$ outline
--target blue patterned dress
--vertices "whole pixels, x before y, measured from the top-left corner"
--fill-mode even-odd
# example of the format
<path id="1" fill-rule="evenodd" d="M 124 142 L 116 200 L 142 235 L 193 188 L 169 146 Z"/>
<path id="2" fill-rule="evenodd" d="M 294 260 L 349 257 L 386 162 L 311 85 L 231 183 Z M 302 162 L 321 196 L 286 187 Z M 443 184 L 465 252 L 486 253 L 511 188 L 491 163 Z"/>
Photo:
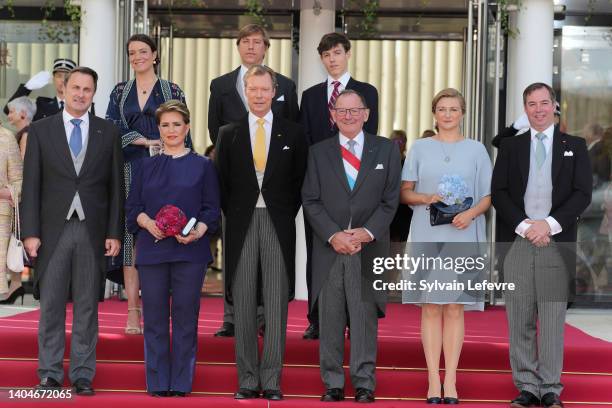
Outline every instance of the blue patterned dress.
<path id="1" fill-rule="evenodd" d="M 138 161 L 149 156 L 148 147 L 130 144 L 141 136 L 151 140 L 159 140 L 160 136 L 154 113 L 160 105 L 169 100 L 175 99 L 185 103 L 185 95 L 178 85 L 162 79 L 157 80 L 142 111 L 138 102 L 137 88 L 134 80 L 118 83 L 111 93 L 105 119 L 112 121 L 120 130 L 124 160 L 125 193 L 127 198 L 130 188 L 134 166 L 138 166 Z M 134 265 L 133 252 L 133 236 L 126 228 L 122 247 L 123 265 Z M 185 143 L 187 147 L 192 147 L 191 139 L 188 134 Z"/>

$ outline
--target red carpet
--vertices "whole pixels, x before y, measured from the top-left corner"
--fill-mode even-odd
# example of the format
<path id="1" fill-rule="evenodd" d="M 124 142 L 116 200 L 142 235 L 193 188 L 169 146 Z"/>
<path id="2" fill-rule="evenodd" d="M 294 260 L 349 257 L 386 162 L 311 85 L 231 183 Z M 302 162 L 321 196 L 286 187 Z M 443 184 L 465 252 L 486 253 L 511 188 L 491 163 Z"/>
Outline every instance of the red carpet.
<path id="1" fill-rule="evenodd" d="M 198 364 L 191 398 L 156 400 L 144 394 L 143 337 L 123 335 L 126 302 L 108 301 L 100 305 L 100 337 L 97 350 L 98 367 L 94 385 L 99 392 L 95 398 L 78 398 L 72 401 L 36 403 L 16 402 L 15 406 L 35 405 L 104 407 L 117 404 L 127 404 L 131 407 L 163 405 L 220 407 L 241 406 L 265 407 L 268 401 L 239 402 L 227 397 L 236 390 L 237 377 L 235 368 L 233 339 L 216 338 L 212 336 L 220 324 L 222 313 L 221 298 L 204 298 L 200 314 Z M 483 313 L 474 312 L 466 313 L 466 334 L 458 378 L 458 388 L 463 406 L 508 406 L 507 402 L 516 394 L 509 370 L 506 317 L 503 308 L 492 308 Z M 380 320 L 377 380 L 377 407 L 421 407 L 427 386 L 424 360 L 419 335 L 419 307 L 389 304 L 387 318 Z M 594 338 L 570 326 L 566 326 L 563 400 L 575 406 L 595 406 L 612 403 L 612 344 Z M 282 386 L 288 400 L 271 404 L 285 407 L 330 406 L 317 401 L 323 391 L 318 365 L 318 342 L 301 340 L 301 336 L 306 326 L 306 302 L 292 302 L 290 306 L 285 364 Z M 31 386 L 37 382 L 36 371 L 38 310 L 0 320 L 0 387 L 18 387 Z M 0 394 L 0 407 L 10 404 L 5 394 Z M 332 406 L 355 406 L 349 399 L 344 403 Z M 67 346 L 69 342 L 70 323 L 67 324 Z M 347 385 L 347 394 L 352 396 L 353 390 Z"/>

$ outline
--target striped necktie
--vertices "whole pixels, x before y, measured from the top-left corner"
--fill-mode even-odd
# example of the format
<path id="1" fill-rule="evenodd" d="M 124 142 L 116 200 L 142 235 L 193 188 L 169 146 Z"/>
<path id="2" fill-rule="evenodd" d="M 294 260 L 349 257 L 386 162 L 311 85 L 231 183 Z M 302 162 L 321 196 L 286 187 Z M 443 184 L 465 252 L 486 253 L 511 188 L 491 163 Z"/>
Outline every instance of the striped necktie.
<path id="1" fill-rule="evenodd" d="M 341 146 L 341 150 L 345 171 L 350 189 L 353 190 L 357 179 L 358 173 L 360 169 L 360 161 L 356 154 L 355 147 L 356 143 L 354 140 L 350 140 L 347 142 L 348 148 Z"/>
<path id="2" fill-rule="evenodd" d="M 545 146 L 543 142 L 543 141 L 546 137 L 547 136 L 543 133 L 537 133 L 535 136 L 537 140 L 535 153 L 536 163 L 538 167 L 538 169 L 541 168 L 546 159 L 546 153 Z"/>
<path id="3" fill-rule="evenodd" d="M 339 86 L 342 84 L 338 81 L 333 81 L 332 84 L 334 87 L 330 98 L 328 104 L 329 117 L 330 129 L 334 129 L 335 123 L 335 122 L 332 117 L 331 113 L 334 107 L 336 100 L 339 95 Z"/>

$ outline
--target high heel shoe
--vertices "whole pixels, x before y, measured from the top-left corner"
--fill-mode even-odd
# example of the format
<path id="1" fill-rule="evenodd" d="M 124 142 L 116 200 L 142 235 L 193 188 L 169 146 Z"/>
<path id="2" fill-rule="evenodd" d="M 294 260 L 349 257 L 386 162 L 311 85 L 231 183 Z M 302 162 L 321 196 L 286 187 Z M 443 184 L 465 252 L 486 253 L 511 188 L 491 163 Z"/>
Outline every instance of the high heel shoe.
<path id="1" fill-rule="evenodd" d="M 16 289 L 5 299 L 1 301 L 0 300 L 0 304 L 14 304 L 18 297 L 21 297 L 21 305 L 23 305 L 25 293 L 25 289 L 21 285 L 20 287 Z"/>
<path id="2" fill-rule="evenodd" d="M 138 316 L 138 326 L 130 326 L 128 323 L 125 328 L 125 334 L 132 335 L 139 335 L 143 334 L 143 330 L 141 324 L 141 309 L 140 307 L 137 307 L 133 308 L 128 308 L 128 314 L 133 311 L 137 312 Z"/>

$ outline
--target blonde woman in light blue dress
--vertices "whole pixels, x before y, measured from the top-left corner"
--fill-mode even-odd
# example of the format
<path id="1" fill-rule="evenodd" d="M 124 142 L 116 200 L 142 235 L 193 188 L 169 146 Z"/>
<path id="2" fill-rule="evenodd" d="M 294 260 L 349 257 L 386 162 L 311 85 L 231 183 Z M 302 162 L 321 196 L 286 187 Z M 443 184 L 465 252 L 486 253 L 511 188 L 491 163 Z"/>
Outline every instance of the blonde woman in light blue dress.
<path id="1" fill-rule="evenodd" d="M 404 165 L 402 177 L 401 202 L 411 206 L 413 213 L 406 252 L 410 256 L 421 255 L 412 252 L 417 247 L 434 248 L 437 256 L 450 255 L 462 243 L 478 246 L 472 243 L 486 242 L 485 213 L 490 206 L 490 185 L 492 169 L 490 158 L 484 146 L 479 142 L 463 137 L 460 126 L 465 110 L 465 100 L 457 90 L 450 88 L 439 92 L 432 101 L 432 108 L 438 132 L 434 137 L 416 140 L 413 144 Z M 412 290 L 403 292 L 403 302 L 422 304 L 421 327 L 421 336 L 428 369 L 429 387 L 427 393 L 427 402 L 431 404 L 459 404 L 456 386 L 456 372 L 464 336 L 464 306 L 470 302 L 461 297 L 465 293 L 450 290 L 431 293 L 425 291 Z M 464 180 L 467 187 L 467 196 L 474 198 L 472 207 L 454 217 L 452 224 L 431 226 L 430 222 L 429 205 L 443 200 L 437 193 L 440 180 L 445 176 L 458 176 Z M 403 278 L 409 280 L 425 277 L 429 280 L 449 281 L 458 277 L 455 271 L 441 270 L 430 270 L 425 274 L 404 273 Z M 441 351 L 444 351 L 445 367 L 444 383 L 442 388 L 439 371 Z"/>

